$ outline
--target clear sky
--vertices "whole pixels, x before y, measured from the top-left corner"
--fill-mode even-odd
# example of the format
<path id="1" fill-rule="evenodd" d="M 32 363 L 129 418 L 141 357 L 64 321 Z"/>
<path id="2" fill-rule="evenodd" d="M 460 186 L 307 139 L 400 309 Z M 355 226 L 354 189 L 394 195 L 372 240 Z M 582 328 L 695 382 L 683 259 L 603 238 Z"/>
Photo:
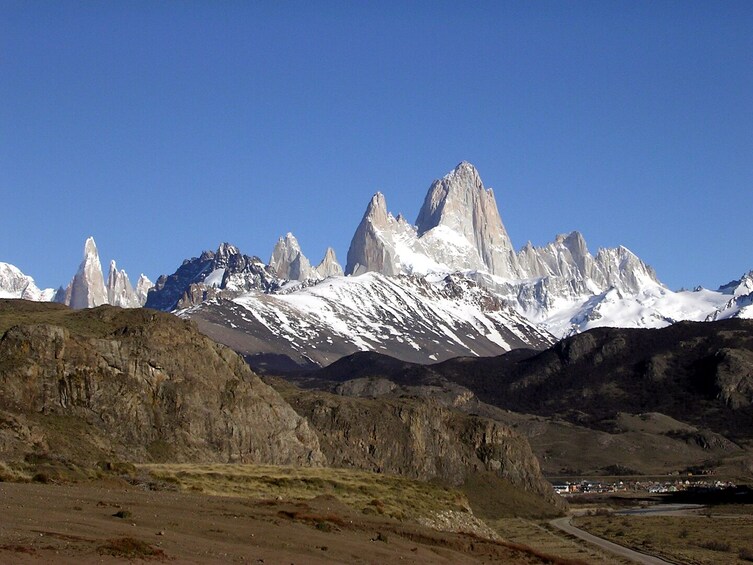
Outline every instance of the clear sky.
<path id="1" fill-rule="evenodd" d="M 0 260 L 14 264 L 44 287 L 67 284 L 81 262 L 85 237 L 94 235 L 105 267 L 112 257 L 135 280 L 142 271 L 152 278 L 174 271 L 183 260 L 226 241 L 267 260 L 278 237 L 291 230 L 314 264 L 331 245 L 344 265 L 349 242 L 374 191 L 384 192 L 389 209 L 414 221 L 430 183 L 465 159 L 475 164 L 487 186 L 493 186 L 504 222 L 517 249 L 527 241 L 543 246 L 558 233 L 581 230 L 594 254 L 599 247 L 625 245 L 654 267 L 668 287 L 717 286 L 753 269 L 753 2 L 602 2 L 406 2 L 14 1 L 0 0 Z"/>

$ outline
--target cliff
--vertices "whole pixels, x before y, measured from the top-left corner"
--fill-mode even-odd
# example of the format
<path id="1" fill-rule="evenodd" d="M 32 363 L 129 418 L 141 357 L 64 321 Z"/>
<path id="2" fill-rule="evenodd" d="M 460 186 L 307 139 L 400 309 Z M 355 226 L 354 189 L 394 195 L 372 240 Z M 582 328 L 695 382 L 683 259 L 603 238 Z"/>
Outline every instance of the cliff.
<path id="1" fill-rule="evenodd" d="M 125 310 L 106 306 L 90 310 L 74 311 L 58 306 L 2 300 L 0 315 L 0 344 L 0 458 L 18 458 L 30 453 L 45 452 L 87 462 L 113 456 L 130 461 L 251 462 L 276 464 L 321 465 L 324 461 L 315 433 L 274 390 L 262 382 L 235 353 L 200 334 L 194 324 L 167 314 L 146 310 Z"/>

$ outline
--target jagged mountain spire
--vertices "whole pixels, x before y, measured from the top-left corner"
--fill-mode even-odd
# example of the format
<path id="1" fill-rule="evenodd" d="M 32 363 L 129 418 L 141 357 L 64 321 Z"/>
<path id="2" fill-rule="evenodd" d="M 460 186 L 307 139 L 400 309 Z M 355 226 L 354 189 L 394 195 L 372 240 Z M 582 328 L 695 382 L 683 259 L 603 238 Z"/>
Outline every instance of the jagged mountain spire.
<path id="1" fill-rule="evenodd" d="M 505 277 L 516 277 L 519 271 L 513 246 L 500 217 L 493 191 L 485 188 L 475 167 L 464 160 L 455 169 L 431 185 L 416 221 L 417 233 L 419 237 L 431 236 L 432 230 L 448 230 L 463 237 L 469 244 L 478 254 L 482 264 L 492 274 Z M 467 258 L 470 267 L 474 258 Z"/>
<path id="2" fill-rule="evenodd" d="M 61 289 L 55 294 L 54 299 L 76 309 L 89 308 L 107 304 L 128 308 L 140 307 L 145 303 L 148 290 L 153 284 L 143 274 L 140 278 L 137 289 L 134 289 L 125 270 L 117 270 L 117 265 L 114 260 L 110 262 L 107 283 L 105 282 L 96 244 L 93 237 L 89 237 L 85 242 L 84 251 L 84 258 L 76 274 L 65 290 Z"/>
<path id="3" fill-rule="evenodd" d="M 284 238 L 280 237 L 274 248 L 269 264 L 279 278 L 291 280 L 298 280 L 302 281 L 315 277 L 315 272 L 309 261 L 302 252 L 299 243 L 292 233 L 288 232 Z"/>
<path id="4" fill-rule="evenodd" d="M 85 243 L 84 257 L 66 292 L 66 304 L 75 309 L 96 307 L 108 303 L 108 297 L 96 244 L 93 237 L 88 237 Z"/>
<path id="5" fill-rule="evenodd" d="M 325 278 L 333 276 L 343 276 L 343 270 L 341 266 L 338 262 L 333 248 L 328 247 L 324 257 L 320 263 L 315 269 L 317 273 L 321 278 Z"/>
<path id="6" fill-rule="evenodd" d="M 370 201 L 362 219 L 352 239 L 347 256 L 346 273 L 356 275 L 371 271 L 375 271 L 387 275 L 399 275 L 395 262 L 395 254 L 385 237 L 389 237 L 392 232 L 396 231 L 398 224 L 392 215 L 388 213 L 385 196 L 380 192 L 376 192 Z"/>
<path id="7" fill-rule="evenodd" d="M 462 162 L 452 171 L 431 185 L 417 219 L 415 228 L 406 222 L 400 214 L 396 220 L 387 210 L 384 196 L 379 192 L 374 195 L 354 236 L 349 249 L 346 273 L 354 275 L 373 270 L 388 275 L 460 270 L 478 270 L 509 278 L 516 278 L 519 270 L 516 255 L 498 212 L 493 192 L 485 188 L 475 168 L 469 162 Z"/>

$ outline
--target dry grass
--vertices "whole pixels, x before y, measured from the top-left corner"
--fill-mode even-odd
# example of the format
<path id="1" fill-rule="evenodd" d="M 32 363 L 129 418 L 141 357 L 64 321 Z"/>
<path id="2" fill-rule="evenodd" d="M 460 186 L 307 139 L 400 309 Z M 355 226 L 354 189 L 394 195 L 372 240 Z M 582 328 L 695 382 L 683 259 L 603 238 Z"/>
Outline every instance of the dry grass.
<path id="1" fill-rule="evenodd" d="M 32 475 L 25 471 L 14 467 L 4 462 L 0 461 L 0 482 L 28 482 L 32 479 Z"/>
<path id="2" fill-rule="evenodd" d="M 458 490 L 394 475 L 378 474 L 349 469 L 288 467 L 276 466 L 225 464 L 152 464 L 138 466 L 158 480 L 177 484 L 182 490 L 197 491 L 212 495 L 233 496 L 261 499 L 311 499 L 321 495 L 333 495 L 341 502 L 366 514 L 379 514 L 403 520 L 429 516 L 444 510 L 469 511 L 469 504 L 464 494 Z"/>
<path id="3" fill-rule="evenodd" d="M 551 530 L 546 522 L 522 518 L 505 518 L 488 522 L 498 534 L 513 544 L 535 548 L 536 552 L 546 556 L 550 559 L 557 558 L 563 563 L 587 563 L 591 565 L 613 565 L 619 563 L 627 563 L 588 545 L 575 538 L 571 539 L 557 531 Z"/>
<path id="4" fill-rule="evenodd" d="M 753 550 L 750 534 L 753 530 L 753 509 L 748 508 L 749 514 L 723 514 L 719 510 L 717 515 L 689 516 L 586 516 L 575 519 L 574 524 L 590 532 L 615 542 L 641 551 L 658 555 L 674 561 L 690 564 L 705 565 L 728 564 L 738 563 Z"/>

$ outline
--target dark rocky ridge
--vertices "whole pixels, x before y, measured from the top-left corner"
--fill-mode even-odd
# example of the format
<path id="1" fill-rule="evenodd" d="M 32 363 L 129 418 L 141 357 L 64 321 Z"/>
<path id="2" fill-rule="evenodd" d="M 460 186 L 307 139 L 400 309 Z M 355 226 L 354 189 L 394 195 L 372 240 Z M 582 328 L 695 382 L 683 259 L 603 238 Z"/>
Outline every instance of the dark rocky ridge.
<path id="1" fill-rule="evenodd" d="M 735 319 L 718 322 L 693 323 L 684 322 L 659 330 L 602 328 L 569 338 L 543 352 L 519 349 L 495 358 L 459 358 L 427 366 L 407 363 L 374 353 L 360 353 L 342 359 L 321 370 L 295 378 L 304 386 L 369 397 L 397 396 L 408 393 L 442 399 L 447 404 L 466 411 L 484 415 L 513 426 L 528 437 L 549 474 L 568 469 L 598 469 L 616 465 L 649 473 L 698 466 L 715 467 L 731 461 L 746 474 L 753 475 L 753 321 Z M 572 449 L 573 445 L 592 446 L 588 449 Z"/>
<path id="2" fill-rule="evenodd" d="M 204 251 L 200 256 L 185 260 L 175 273 L 159 277 L 153 288 L 149 291 L 145 307 L 166 311 L 171 311 L 177 308 L 185 308 L 213 298 L 222 290 L 226 290 L 230 293 L 255 289 L 267 292 L 279 288 L 280 282 L 272 268 L 264 264 L 259 257 L 244 255 L 234 246 L 223 242 L 215 252 Z M 204 285 L 205 278 L 216 269 L 225 269 L 222 278 L 216 287 Z"/>

